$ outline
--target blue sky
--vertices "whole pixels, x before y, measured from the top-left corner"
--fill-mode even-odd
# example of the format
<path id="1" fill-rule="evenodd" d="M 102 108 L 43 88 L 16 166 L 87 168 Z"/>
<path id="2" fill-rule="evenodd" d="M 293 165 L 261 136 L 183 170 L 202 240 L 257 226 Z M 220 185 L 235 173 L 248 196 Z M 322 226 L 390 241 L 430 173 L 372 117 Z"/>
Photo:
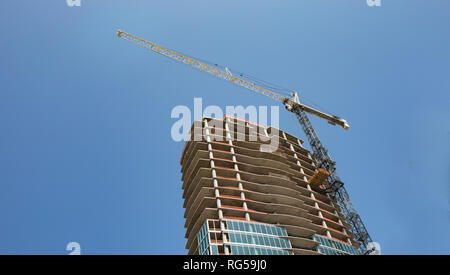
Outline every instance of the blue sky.
<path id="1" fill-rule="evenodd" d="M 415 254 L 450 253 L 450 122 L 449 94 L 450 2 L 443 0 L 382 0 L 382 7 L 368 7 L 364 0 L 243 1 L 177 0 L 156 1 L 82 0 L 82 6 L 69 8 L 63 0 L 10 0 L 0 2 L 0 78 L 2 85 L 0 96 L 0 254 L 67 254 L 66 244 L 73 241 L 81 243 L 82 254 L 186 254 L 179 157 L 184 144 L 171 141 L 170 129 L 175 120 L 170 117 L 171 110 L 179 104 L 193 108 L 193 97 L 203 97 L 203 105 L 273 105 L 270 100 L 146 51 L 116 37 L 118 28 L 171 48 L 225 65 L 300 92 L 301 96 L 346 119 L 352 127 L 346 131 L 315 118 L 311 119 L 319 135 L 337 163 L 338 170 L 350 195 L 374 240 L 380 242 L 384 254 Z M 293 115 L 281 109 L 280 128 L 300 137 L 305 138 Z"/>

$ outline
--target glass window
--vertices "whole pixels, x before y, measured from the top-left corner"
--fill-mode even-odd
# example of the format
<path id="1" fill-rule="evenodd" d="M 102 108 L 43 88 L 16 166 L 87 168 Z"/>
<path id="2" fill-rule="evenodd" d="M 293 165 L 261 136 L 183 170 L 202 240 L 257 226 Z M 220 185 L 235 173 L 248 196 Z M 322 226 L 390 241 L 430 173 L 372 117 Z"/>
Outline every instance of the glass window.
<path id="1" fill-rule="evenodd" d="M 258 244 L 260 245 L 264 245 L 264 238 L 263 237 L 259 235 L 258 238 Z"/>
<path id="2" fill-rule="evenodd" d="M 243 243 L 249 243 L 249 238 L 247 234 L 242 234 L 242 239 Z"/>
<path id="3" fill-rule="evenodd" d="M 238 251 L 236 247 L 237 246 L 232 245 L 231 248 L 232 255 L 238 255 Z"/>
<path id="4" fill-rule="evenodd" d="M 291 247 L 290 242 L 286 239 L 282 240 L 284 241 L 284 247 L 286 248 L 290 248 Z"/>
<path id="5" fill-rule="evenodd" d="M 226 223 L 228 231 L 229 230 L 233 230 L 233 223 L 231 221 L 227 221 Z"/>
<path id="6" fill-rule="evenodd" d="M 247 242 L 246 239 L 246 235 L 241 233 L 239 234 L 240 236 L 240 243 L 246 243 Z"/>
<path id="7" fill-rule="evenodd" d="M 274 238 L 275 242 L 275 245 L 278 247 L 282 247 L 282 246 L 281 242 L 279 238 Z"/>
<path id="8" fill-rule="evenodd" d="M 244 251 L 243 247 L 239 245 L 238 248 L 239 255 L 244 255 Z"/>
<path id="9" fill-rule="evenodd" d="M 246 246 L 245 245 L 244 250 L 245 255 L 249 255 L 250 254 L 250 250 L 248 246 Z"/>
<path id="10" fill-rule="evenodd" d="M 291 241 L 286 240 L 286 243 L 287 247 L 292 248 L 292 246 L 290 242 Z"/>
<path id="11" fill-rule="evenodd" d="M 251 223 L 247 224 L 249 225 L 249 232 L 255 232 L 255 224 Z"/>
<path id="12" fill-rule="evenodd" d="M 240 242 L 243 243 L 247 243 L 247 240 L 246 235 L 241 233 L 241 235 L 240 233 L 241 238 Z"/>
<path id="13" fill-rule="evenodd" d="M 268 237 L 264 236 L 263 237 L 264 243 L 262 243 L 266 246 L 270 246 L 270 241 L 269 243 Z"/>
<path id="14" fill-rule="evenodd" d="M 249 234 L 245 234 L 245 237 L 246 243 L 251 244 L 252 242 L 251 236 Z"/>
<path id="15" fill-rule="evenodd" d="M 338 248 L 337 242 L 333 241 L 331 241 L 331 247 L 336 248 Z"/>
<path id="16" fill-rule="evenodd" d="M 251 244 L 252 244 L 253 239 L 251 234 L 246 234 L 246 243 Z"/>
<path id="17" fill-rule="evenodd" d="M 239 233 L 237 233 L 235 237 L 236 237 L 236 242 L 238 243 L 242 243 L 242 241 L 241 234 Z"/>
<path id="18" fill-rule="evenodd" d="M 269 239 L 270 243 L 270 246 L 276 246 L 275 243 L 274 238 L 270 237 Z"/>
<path id="19" fill-rule="evenodd" d="M 211 255 L 218 255 L 218 249 L 216 245 L 211 245 L 211 253 L 212 251 Z"/>
<path id="20" fill-rule="evenodd" d="M 279 236 L 283 236 L 284 234 L 283 233 L 283 229 L 279 227 L 277 227 L 277 233 Z"/>
<path id="21" fill-rule="evenodd" d="M 254 235 L 252 235 L 252 244 L 259 244 L 258 240 L 258 236 Z"/>
<path id="22" fill-rule="evenodd" d="M 244 223 L 244 227 L 246 232 L 249 232 L 250 230 L 250 228 L 249 223 Z"/>
<path id="23" fill-rule="evenodd" d="M 257 223 L 256 225 L 255 223 L 255 231 L 259 233 L 262 233 L 261 226 L 261 225 Z"/>
<path id="24" fill-rule="evenodd" d="M 280 244 L 281 248 L 288 248 L 288 246 L 286 244 L 286 239 L 281 239 L 280 237 L 279 241 L 280 239 Z"/>
<path id="25" fill-rule="evenodd" d="M 344 244 L 342 244 L 343 248 L 344 251 L 348 253 L 351 253 L 348 246 Z"/>
<path id="26" fill-rule="evenodd" d="M 262 232 L 261 233 L 267 234 L 267 226 L 265 225 L 261 225 Z"/>
<path id="27" fill-rule="evenodd" d="M 239 230 L 241 231 L 245 231 L 245 228 L 243 223 L 241 222 L 239 222 Z"/>
<path id="28" fill-rule="evenodd" d="M 228 234 L 230 241 L 231 242 L 236 242 L 235 234 L 234 233 L 230 233 Z"/>
<path id="29" fill-rule="evenodd" d="M 268 227 L 270 228 L 270 231 L 272 235 L 278 235 L 276 228 L 277 227 L 272 226 Z"/>

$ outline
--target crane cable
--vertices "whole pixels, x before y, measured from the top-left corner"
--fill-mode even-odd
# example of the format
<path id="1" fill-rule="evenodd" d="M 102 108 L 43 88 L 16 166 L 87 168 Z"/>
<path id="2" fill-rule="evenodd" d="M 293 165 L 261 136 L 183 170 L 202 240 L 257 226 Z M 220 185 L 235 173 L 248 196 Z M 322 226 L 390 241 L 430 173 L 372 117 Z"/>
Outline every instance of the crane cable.
<path id="1" fill-rule="evenodd" d="M 227 69 L 233 73 L 235 73 L 241 77 L 249 80 L 253 83 L 268 89 L 273 90 L 289 99 L 294 89 L 289 89 L 274 83 L 269 82 L 248 74 L 230 68 L 230 67 L 226 66 L 201 58 L 195 56 L 189 55 L 178 49 L 174 48 L 166 48 L 172 51 L 177 52 L 183 55 L 192 59 L 200 61 L 212 67 L 216 67 L 225 70 Z M 325 111 L 323 112 L 331 113 L 321 106 L 317 104 L 313 101 L 309 99 L 302 94 L 298 95 L 302 100 L 307 102 L 315 107 L 320 111 Z"/>

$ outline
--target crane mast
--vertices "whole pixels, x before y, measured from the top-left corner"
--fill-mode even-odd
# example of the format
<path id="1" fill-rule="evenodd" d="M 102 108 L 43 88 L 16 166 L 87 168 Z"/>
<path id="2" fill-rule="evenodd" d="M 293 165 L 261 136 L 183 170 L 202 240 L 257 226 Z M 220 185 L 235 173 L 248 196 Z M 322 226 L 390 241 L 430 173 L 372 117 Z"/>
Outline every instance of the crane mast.
<path id="1" fill-rule="evenodd" d="M 335 197 L 337 203 L 341 209 L 342 214 L 346 217 L 347 222 L 351 225 L 353 233 L 356 235 L 356 239 L 361 245 L 360 250 L 364 253 L 368 249 L 367 245 L 373 241 L 360 217 L 352 203 L 348 194 L 336 170 L 335 163 L 330 156 L 327 149 L 322 144 L 318 136 L 305 112 L 301 107 L 297 105 L 293 108 L 287 105 L 287 109 L 295 114 L 304 132 L 309 143 L 314 157 L 317 162 L 319 168 L 322 168 L 328 171 L 329 175 L 328 180 L 328 190 L 331 195 Z M 300 104 L 298 95 L 295 91 L 292 95 L 294 101 Z"/>
<path id="2" fill-rule="evenodd" d="M 360 242 L 360 251 L 366 254 L 372 240 L 363 222 L 352 203 L 343 183 L 336 171 L 335 163 L 329 155 L 327 150 L 322 144 L 307 115 L 307 113 L 311 114 L 326 120 L 331 124 L 338 125 L 346 130 L 350 127 L 345 120 L 336 116 L 330 115 L 308 106 L 301 103 L 296 92 L 291 93 L 292 98 L 285 97 L 274 92 L 268 89 L 239 77 L 233 75 L 228 69 L 222 70 L 208 65 L 203 62 L 145 40 L 120 30 L 116 34 L 121 38 L 148 49 L 152 51 L 210 74 L 252 91 L 266 96 L 285 105 L 287 110 L 294 113 L 302 128 L 310 145 L 314 159 L 317 161 L 318 167 L 328 171 L 327 186 L 325 192 L 331 195 L 336 201 L 356 237 L 356 241 Z"/>

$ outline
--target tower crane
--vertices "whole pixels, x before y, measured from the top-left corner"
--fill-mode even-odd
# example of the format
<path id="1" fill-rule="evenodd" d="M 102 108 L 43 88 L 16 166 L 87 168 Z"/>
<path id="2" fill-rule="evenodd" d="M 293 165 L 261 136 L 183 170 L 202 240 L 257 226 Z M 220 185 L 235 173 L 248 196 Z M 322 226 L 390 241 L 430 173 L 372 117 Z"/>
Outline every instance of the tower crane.
<path id="1" fill-rule="evenodd" d="M 374 250 L 372 246 L 372 239 L 354 206 L 336 170 L 336 163 L 330 156 L 327 150 L 320 140 L 309 119 L 307 113 L 321 118 L 333 125 L 338 125 L 346 130 L 350 127 L 346 120 L 333 115 L 327 114 L 300 102 L 297 92 L 292 92 L 289 98 L 272 91 L 275 90 L 262 84 L 256 84 L 250 80 L 246 80 L 242 73 L 237 77 L 227 68 L 222 69 L 215 65 L 210 64 L 197 58 L 190 57 L 186 55 L 145 40 L 121 30 L 117 30 L 118 37 L 179 62 L 187 65 L 257 93 L 261 94 L 281 103 L 291 112 L 295 115 L 301 126 L 311 147 L 313 157 L 317 161 L 318 167 L 326 170 L 328 174 L 325 192 L 330 194 L 335 199 L 352 230 L 355 235 L 355 239 L 360 245 L 359 249 L 364 254 L 369 254 Z"/>

